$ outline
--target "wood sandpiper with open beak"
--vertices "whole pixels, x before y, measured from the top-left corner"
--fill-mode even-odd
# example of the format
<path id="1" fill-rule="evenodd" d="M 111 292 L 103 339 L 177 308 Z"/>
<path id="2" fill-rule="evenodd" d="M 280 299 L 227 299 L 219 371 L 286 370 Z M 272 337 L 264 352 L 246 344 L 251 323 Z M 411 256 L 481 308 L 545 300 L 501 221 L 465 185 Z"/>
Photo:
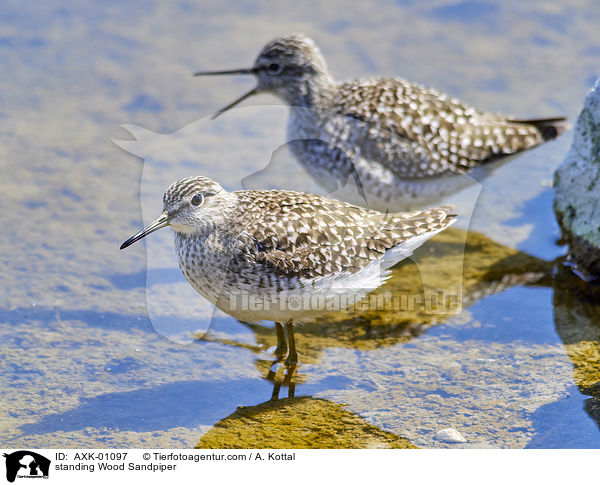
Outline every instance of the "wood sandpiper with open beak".
<path id="1" fill-rule="evenodd" d="M 402 210 L 439 204 L 441 199 L 473 183 L 473 178 L 481 180 L 499 165 L 498 161 L 556 138 L 566 127 L 566 118 L 520 119 L 480 110 L 438 91 L 420 86 L 398 78 L 382 78 L 337 82 L 331 77 L 324 58 L 313 41 L 302 35 L 293 35 L 275 39 L 264 46 L 251 68 L 225 71 L 197 72 L 195 76 L 247 74 L 254 75 L 258 81 L 256 87 L 219 111 L 215 117 L 251 96 L 266 92 L 276 95 L 291 107 L 287 132 L 290 150 L 313 178 L 327 191 L 333 191 L 353 179 L 356 188 L 337 196 L 344 200 L 379 210 Z"/>

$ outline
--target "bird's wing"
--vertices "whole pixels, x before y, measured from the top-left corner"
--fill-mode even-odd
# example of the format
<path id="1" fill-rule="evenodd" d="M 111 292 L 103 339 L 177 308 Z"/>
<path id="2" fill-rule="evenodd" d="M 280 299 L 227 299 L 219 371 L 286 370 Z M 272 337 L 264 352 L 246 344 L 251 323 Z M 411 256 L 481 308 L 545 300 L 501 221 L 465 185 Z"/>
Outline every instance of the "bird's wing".
<path id="1" fill-rule="evenodd" d="M 519 121 L 514 122 L 500 115 L 482 112 L 440 92 L 422 87 L 399 79 L 377 79 L 369 81 L 352 81 L 339 84 L 332 105 L 332 112 L 357 120 L 353 128 L 361 133 L 361 155 L 367 159 L 382 164 L 401 178 L 414 179 L 464 173 L 471 168 L 492 159 L 530 148 L 544 142 L 544 137 L 537 125 Z"/>
<path id="2" fill-rule="evenodd" d="M 240 191 L 239 195 L 245 230 L 240 233 L 246 261 L 250 257 L 258 265 L 270 270 L 273 275 L 303 279 L 311 279 L 343 272 L 354 273 L 373 261 L 382 258 L 388 250 L 424 234 L 437 232 L 453 222 L 452 208 L 448 206 L 423 211 L 389 214 L 379 213 L 334 200 L 308 194 L 284 191 Z"/>

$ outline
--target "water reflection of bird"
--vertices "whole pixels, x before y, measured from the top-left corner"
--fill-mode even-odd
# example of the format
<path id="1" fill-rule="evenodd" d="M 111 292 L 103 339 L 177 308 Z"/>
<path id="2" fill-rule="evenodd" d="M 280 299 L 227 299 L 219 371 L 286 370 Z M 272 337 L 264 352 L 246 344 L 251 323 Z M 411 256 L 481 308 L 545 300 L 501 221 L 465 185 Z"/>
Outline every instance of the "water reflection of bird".
<path id="1" fill-rule="evenodd" d="M 312 364 L 320 361 L 324 349 L 338 347 L 362 350 L 374 350 L 408 341 L 420 335 L 433 325 L 442 323 L 460 310 L 453 307 L 432 311 L 422 306 L 408 306 L 394 307 L 394 302 L 403 303 L 402 299 L 393 299 L 398 295 L 414 295 L 424 301 L 428 288 L 451 296 L 459 289 L 462 302 L 461 308 L 465 308 L 488 296 L 499 293 L 510 287 L 522 285 L 548 286 L 552 284 L 553 263 L 542 260 L 499 244 L 478 233 L 450 228 L 440 234 L 411 258 L 393 268 L 392 275 L 385 286 L 370 294 L 377 300 L 382 297 L 393 306 L 378 308 L 360 307 L 355 309 L 327 314 L 310 325 L 299 326 L 296 330 L 296 339 L 303 352 L 303 362 Z M 253 323 L 242 323 L 254 334 L 255 344 L 240 343 L 220 332 L 217 325 L 198 339 L 219 342 L 225 345 L 243 347 L 257 354 L 257 368 L 271 380 L 276 380 L 286 386 L 287 382 L 281 371 L 275 377 L 270 369 L 271 362 L 266 357 L 265 350 L 275 345 L 271 328 Z M 296 376 L 296 383 L 302 383 L 303 374 Z"/>
<path id="2" fill-rule="evenodd" d="M 217 115 L 231 108 L 250 96 L 263 92 L 273 93 L 292 107 L 288 124 L 289 147 L 298 160 L 320 185 L 330 191 L 352 179 L 356 182 L 352 189 L 339 195 L 346 200 L 380 210 L 394 210 L 439 203 L 439 199 L 469 185 L 472 181 L 465 173 L 480 179 L 496 161 L 537 146 L 560 135 L 566 127 L 565 118 L 519 119 L 479 110 L 447 95 L 397 78 L 337 82 L 330 76 L 325 60 L 312 40 L 301 35 L 292 35 L 275 39 L 264 46 L 251 68 L 225 71 L 199 72 L 195 75 L 253 74 L 259 82 L 255 88 L 219 111 Z"/>
<path id="3" fill-rule="evenodd" d="M 289 344 L 289 353 L 285 364 L 292 366 L 298 362 L 292 322 L 308 322 L 333 310 L 346 308 L 382 284 L 391 274 L 389 269 L 430 238 L 457 220 L 449 206 L 407 213 L 384 214 L 314 195 L 285 191 L 248 191 L 228 192 L 215 182 L 205 177 L 190 177 L 172 184 L 164 194 L 162 215 L 148 226 L 122 244 L 121 250 L 160 228 L 169 226 L 175 231 L 175 246 L 181 270 L 190 284 L 202 295 L 223 311 L 240 320 L 253 322 L 264 320 L 274 321 L 278 340 L 276 354 L 283 357 L 288 351 L 282 323 L 285 322 Z"/>

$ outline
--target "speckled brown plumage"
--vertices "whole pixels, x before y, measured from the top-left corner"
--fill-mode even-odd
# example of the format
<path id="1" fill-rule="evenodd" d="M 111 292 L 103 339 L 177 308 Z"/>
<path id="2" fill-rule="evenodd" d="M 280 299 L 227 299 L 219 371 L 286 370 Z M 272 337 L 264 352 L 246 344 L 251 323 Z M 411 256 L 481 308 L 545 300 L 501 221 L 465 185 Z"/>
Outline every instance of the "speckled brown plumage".
<path id="1" fill-rule="evenodd" d="M 447 226 L 452 207 L 446 206 L 424 211 L 386 215 L 341 202 L 309 194 L 279 191 L 237 191 L 239 216 L 230 229 L 240 233 L 245 245 L 239 257 L 255 262 L 262 271 L 271 272 L 278 277 L 310 279 L 347 272 L 351 274 L 355 273 L 371 262 L 382 257 L 390 249 L 411 239 L 429 232 L 435 232 Z"/>
<path id="2" fill-rule="evenodd" d="M 327 111 L 354 119 L 366 124 L 365 129 L 373 125 L 383 136 L 365 134 L 362 138 L 361 153 L 366 159 L 383 161 L 398 176 L 409 179 L 418 179 L 441 175 L 461 174 L 487 161 L 531 148 L 557 136 L 564 126 L 553 126 L 562 119 L 521 122 L 502 115 L 483 112 L 443 93 L 399 79 L 376 79 L 368 81 L 355 81 L 339 83 Z M 395 145 L 405 145 L 411 156 L 403 156 L 402 151 L 394 148 L 389 139 L 394 134 L 401 138 Z"/>
<path id="3" fill-rule="evenodd" d="M 288 137 L 291 152 L 325 190 L 333 190 L 353 179 L 359 194 L 338 194 L 347 200 L 380 210 L 419 206 L 435 203 L 445 196 L 464 188 L 472 181 L 465 174 L 480 179 L 488 174 L 489 162 L 532 148 L 559 135 L 566 127 L 564 118 L 523 120 L 479 110 L 445 94 L 398 78 L 336 82 L 329 73 L 325 60 L 312 40 L 302 35 L 293 35 L 275 39 L 264 46 L 251 69 L 196 74 L 254 74 L 259 81 L 256 88 L 219 112 L 225 111 L 250 95 L 268 91 L 282 98 L 291 108 L 288 126 Z"/>

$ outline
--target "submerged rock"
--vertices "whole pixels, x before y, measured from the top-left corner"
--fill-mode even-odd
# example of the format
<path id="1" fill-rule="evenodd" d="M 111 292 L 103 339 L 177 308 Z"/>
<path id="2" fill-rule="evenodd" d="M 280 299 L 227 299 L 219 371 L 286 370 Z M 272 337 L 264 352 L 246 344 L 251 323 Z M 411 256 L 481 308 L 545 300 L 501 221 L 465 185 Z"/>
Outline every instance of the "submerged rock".
<path id="1" fill-rule="evenodd" d="M 573 365 L 574 380 L 582 394 L 591 396 L 600 401 L 600 285 L 592 284 L 587 284 L 572 274 L 564 267 L 559 267 L 553 284 L 554 292 L 553 301 L 556 330 L 564 345 L 568 355 Z M 600 412 L 595 415 L 600 418 Z M 600 419 L 596 420 L 600 426 Z"/>
<path id="2" fill-rule="evenodd" d="M 555 172 L 554 177 L 555 196 L 554 209 L 565 240 L 569 244 L 570 254 L 576 263 L 579 270 L 586 276 L 600 276 L 600 79 L 586 98 L 582 110 L 576 122 L 572 146 L 564 161 Z"/>
<path id="3" fill-rule="evenodd" d="M 358 415 L 346 409 L 344 405 L 324 399 L 309 397 L 299 397 L 270 401 L 254 406 L 240 407 L 231 415 L 221 420 L 201 438 L 196 448 L 269 448 L 273 449 L 318 448 L 416 448 L 407 439 L 369 424 Z"/>

